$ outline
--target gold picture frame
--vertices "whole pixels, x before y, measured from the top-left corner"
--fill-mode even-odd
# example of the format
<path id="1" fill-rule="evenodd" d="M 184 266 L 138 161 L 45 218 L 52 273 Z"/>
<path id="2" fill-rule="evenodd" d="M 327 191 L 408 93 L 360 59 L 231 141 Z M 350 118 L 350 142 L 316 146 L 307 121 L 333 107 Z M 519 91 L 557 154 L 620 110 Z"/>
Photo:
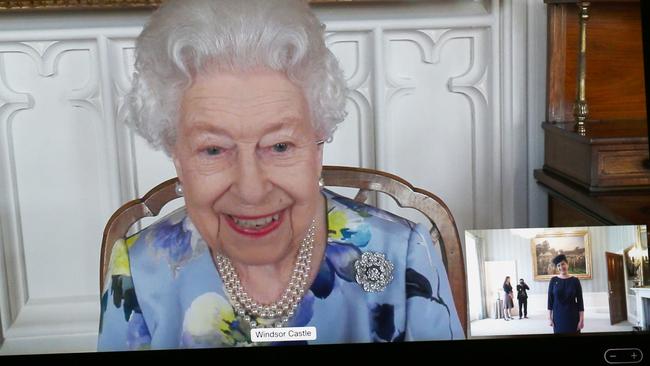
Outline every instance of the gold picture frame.
<path id="1" fill-rule="evenodd" d="M 638 270 L 640 275 L 640 281 L 639 285 L 643 287 L 650 287 L 650 262 L 648 254 L 648 229 L 646 225 L 637 225 L 638 241 L 638 246 L 640 250 L 643 254 L 641 258 L 638 259 L 640 263 Z"/>
<path id="2" fill-rule="evenodd" d="M 163 0 L 0 0 L 0 11 L 23 11 L 46 10 L 79 10 L 102 9 L 151 9 L 155 8 L 161 4 Z"/>
<path id="3" fill-rule="evenodd" d="M 539 281 L 547 281 L 559 273 L 552 263 L 552 259 L 557 255 L 562 254 L 566 254 L 569 264 L 569 274 L 581 279 L 592 279 L 592 268 L 590 238 L 588 231 L 574 231 L 570 232 L 546 233 L 535 236 L 531 241 L 534 280 Z"/>
<path id="4" fill-rule="evenodd" d="M 0 11 L 29 11 L 52 10 L 83 10 L 116 9 L 153 9 L 159 6 L 165 0 L 0 0 Z M 400 2 L 396 0 L 309 0 L 310 3 L 336 3 L 381 2 Z"/>

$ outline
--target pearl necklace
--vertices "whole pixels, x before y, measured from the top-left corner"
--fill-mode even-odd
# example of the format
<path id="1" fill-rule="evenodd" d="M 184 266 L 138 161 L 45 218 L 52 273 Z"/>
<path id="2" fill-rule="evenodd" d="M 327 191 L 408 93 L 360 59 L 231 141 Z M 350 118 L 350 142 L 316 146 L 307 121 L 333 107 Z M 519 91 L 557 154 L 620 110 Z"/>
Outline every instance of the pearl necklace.
<path id="1" fill-rule="evenodd" d="M 218 254 L 216 256 L 217 267 L 236 314 L 242 319 L 250 324 L 251 328 L 272 326 L 281 327 L 285 325 L 293 315 L 298 304 L 302 299 L 311 267 L 310 267 L 316 228 L 315 218 L 313 219 L 307 234 L 301 243 L 290 281 L 279 300 L 269 304 L 259 304 L 248 295 L 229 258 Z M 259 318 L 264 319 L 263 324 L 258 323 Z"/>

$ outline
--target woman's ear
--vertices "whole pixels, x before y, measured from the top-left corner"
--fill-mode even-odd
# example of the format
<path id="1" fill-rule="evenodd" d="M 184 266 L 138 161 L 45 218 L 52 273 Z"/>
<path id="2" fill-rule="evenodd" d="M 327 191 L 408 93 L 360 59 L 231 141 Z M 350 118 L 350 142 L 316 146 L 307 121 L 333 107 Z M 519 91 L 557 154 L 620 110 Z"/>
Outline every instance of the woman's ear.
<path id="1" fill-rule="evenodd" d="M 176 152 L 173 152 L 171 157 L 177 173 L 177 177 L 182 184 L 183 180 L 183 176 L 182 167 L 180 160 L 177 155 Z"/>
<path id="2" fill-rule="evenodd" d="M 316 163 L 318 167 L 318 171 L 317 173 L 318 177 L 320 177 L 322 173 L 323 159 L 323 152 L 325 143 L 323 138 L 317 142 L 317 150 Z"/>

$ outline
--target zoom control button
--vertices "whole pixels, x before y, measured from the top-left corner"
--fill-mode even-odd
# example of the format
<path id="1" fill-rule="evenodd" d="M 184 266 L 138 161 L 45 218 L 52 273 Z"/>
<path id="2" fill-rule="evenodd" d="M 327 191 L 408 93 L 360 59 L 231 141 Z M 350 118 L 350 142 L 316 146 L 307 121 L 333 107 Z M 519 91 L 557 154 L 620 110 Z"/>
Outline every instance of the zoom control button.
<path id="1" fill-rule="evenodd" d="M 640 363 L 643 358 L 643 354 L 641 350 L 637 348 L 618 348 L 614 349 L 609 349 L 604 353 L 604 357 L 607 363 L 612 364 L 633 364 Z"/>

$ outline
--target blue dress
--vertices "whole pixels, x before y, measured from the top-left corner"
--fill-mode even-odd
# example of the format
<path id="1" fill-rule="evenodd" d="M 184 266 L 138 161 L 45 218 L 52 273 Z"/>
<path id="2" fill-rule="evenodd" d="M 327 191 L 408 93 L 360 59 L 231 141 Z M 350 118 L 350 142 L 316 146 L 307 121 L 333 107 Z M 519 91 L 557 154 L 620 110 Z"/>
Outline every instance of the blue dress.
<path id="1" fill-rule="evenodd" d="M 550 280 L 548 292 L 548 310 L 552 310 L 552 314 L 554 326 L 554 333 L 578 333 L 577 326 L 579 322 L 579 312 L 584 310 L 582 291 L 580 282 L 577 277 L 571 277 L 564 279 L 555 276 Z"/>
<path id="2" fill-rule="evenodd" d="M 327 217 L 328 235 L 325 253 L 315 280 L 301 301 L 286 327 L 316 326 L 317 340 L 301 342 L 312 344 L 462 339 L 464 334 L 457 315 L 446 272 L 439 253 L 425 227 L 373 207 L 362 204 L 324 190 L 327 203 Z M 101 300 L 101 315 L 98 346 L 99 351 L 146 349 L 159 349 L 273 345 L 278 343 L 252 343 L 248 323 L 237 318 L 207 245 L 182 208 L 133 236 L 115 243 Z M 382 253 L 394 265 L 393 280 L 381 292 L 367 292 L 356 281 L 354 264 L 364 252 Z"/>

